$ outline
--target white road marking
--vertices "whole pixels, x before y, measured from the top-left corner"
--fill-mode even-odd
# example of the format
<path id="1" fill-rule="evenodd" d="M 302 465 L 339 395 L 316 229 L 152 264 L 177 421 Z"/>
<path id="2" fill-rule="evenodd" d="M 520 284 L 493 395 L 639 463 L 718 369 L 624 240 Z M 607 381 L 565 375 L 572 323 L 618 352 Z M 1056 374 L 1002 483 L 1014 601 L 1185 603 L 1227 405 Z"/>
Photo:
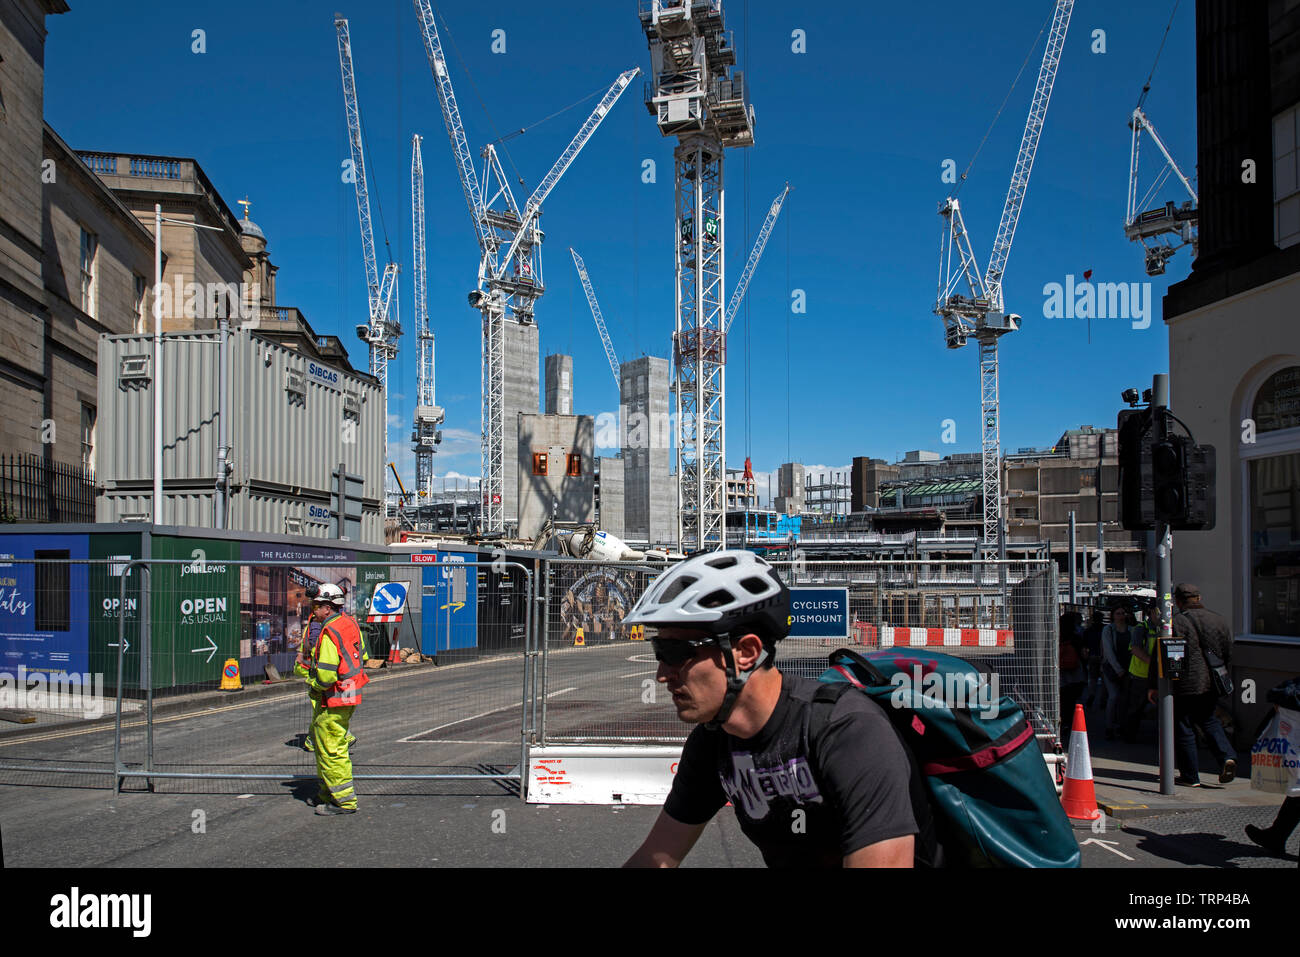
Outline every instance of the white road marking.
<path id="1" fill-rule="evenodd" d="M 524 705 L 522 701 L 496 708 L 437 726 L 408 736 L 398 740 L 396 743 L 422 743 L 411 739 L 440 730 L 513 708 L 520 708 Z M 549 693 L 546 697 L 551 698 L 578 689 L 574 686 Z"/>
<path id="2" fill-rule="evenodd" d="M 643 671 L 616 676 L 621 678 L 641 676 L 642 675 L 650 675 L 657 674 L 657 668 L 649 671 Z"/>

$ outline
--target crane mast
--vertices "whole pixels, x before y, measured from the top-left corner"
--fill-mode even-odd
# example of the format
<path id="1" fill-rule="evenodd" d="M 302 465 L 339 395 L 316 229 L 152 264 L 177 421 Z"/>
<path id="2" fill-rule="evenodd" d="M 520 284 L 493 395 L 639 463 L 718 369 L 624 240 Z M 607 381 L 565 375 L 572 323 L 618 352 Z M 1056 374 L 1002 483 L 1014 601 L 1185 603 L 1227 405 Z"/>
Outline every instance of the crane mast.
<path id="1" fill-rule="evenodd" d="M 485 532 L 505 531 L 505 454 L 507 431 L 505 408 L 505 326 L 507 319 L 523 324 L 533 323 L 536 302 L 544 292 L 540 251 L 543 236 L 539 223 L 542 205 L 639 70 L 635 68 L 620 74 L 520 211 L 491 144 L 483 150 L 483 180 L 475 171 L 430 0 L 413 0 L 463 191 L 479 244 L 480 256 L 477 287 L 469 294 L 469 304 L 480 311 L 482 322 L 482 527 Z"/>
<path id="2" fill-rule="evenodd" d="M 424 495 L 432 494 L 433 456 L 442 437 L 438 427 L 445 419 L 444 410 L 436 405 L 435 391 L 434 337 L 429 328 L 427 304 L 427 275 L 424 192 L 421 138 L 417 133 L 412 139 L 411 183 L 412 201 L 414 304 L 418 346 L 417 391 L 412 438 L 416 460 L 417 493 Z"/>
<path id="3" fill-rule="evenodd" d="M 725 548 L 725 444 L 724 195 L 723 161 L 725 148 L 752 146 L 754 116 L 743 74 L 730 72 L 736 61 L 730 34 L 724 30 L 721 0 L 646 0 L 640 4 L 639 17 L 650 48 L 654 75 L 645 103 L 664 137 L 675 137 L 675 330 L 673 340 L 674 389 L 677 419 L 678 543 L 683 550 Z"/>
<path id="4" fill-rule="evenodd" d="M 358 101 L 351 49 L 349 24 L 346 19 L 336 15 L 334 22 L 336 29 L 350 147 L 366 274 L 369 314 L 368 322 L 356 326 L 358 337 L 369 345 L 369 371 L 379 382 L 383 397 L 384 455 L 387 461 L 388 361 L 396 357 L 401 328 L 397 320 L 396 293 L 398 266 L 391 261 L 387 263 L 381 276 L 378 270 L 373 234 Z"/>
<path id="5" fill-rule="evenodd" d="M 960 348 L 973 335 L 978 345 L 981 390 L 981 448 L 983 509 L 983 543 L 988 549 L 998 542 L 1002 519 L 1000 460 L 1000 414 L 998 368 L 998 339 L 1007 333 L 1018 330 L 1021 317 L 1005 310 L 1001 286 L 1030 177 L 1075 0 L 1055 0 L 1055 7 L 1040 70 L 987 269 L 981 278 L 957 199 L 950 197 L 938 209 L 945 222 L 940 251 L 939 297 L 934 310 L 943 320 L 947 347 Z M 964 279 L 968 295 L 955 292 Z"/>

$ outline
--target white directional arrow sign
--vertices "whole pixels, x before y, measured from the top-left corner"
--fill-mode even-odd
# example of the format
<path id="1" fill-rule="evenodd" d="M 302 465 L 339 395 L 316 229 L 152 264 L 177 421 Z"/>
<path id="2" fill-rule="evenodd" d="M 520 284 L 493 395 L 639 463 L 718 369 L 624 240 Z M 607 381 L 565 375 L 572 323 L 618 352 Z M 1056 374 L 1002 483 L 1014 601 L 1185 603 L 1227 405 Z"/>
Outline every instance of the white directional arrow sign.
<path id="1" fill-rule="evenodd" d="M 1080 846 L 1085 846 L 1089 844 L 1095 844 L 1100 846 L 1107 850 L 1120 856 L 1129 861 L 1133 861 L 1135 859 L 1111 846 L 1119 842 L 1105 841 L 1090 838 L 1082 842 Z"/>
<path id="2" fill-rule="evenodd" d="M 124 645 L 123 649 L 123 653 L 129 651 L 130 645 L 127 639 L 123 638 L 122 644 Z M 114 648 L 120 647 L 118 643 L 114 643 L 107 645 L 107 647 Z"/>
<path id="3" fill-rule="evenodd" d="M 218 646 L 209 636 L 205 634 L 205 639 L 209 644 L 210 647 L 202 647 L 191 650 L 191 653 L 200 653 L 207 652 L 208 654 L 205 663 L 210 663 L 214 654 L 218 651 Z"/>

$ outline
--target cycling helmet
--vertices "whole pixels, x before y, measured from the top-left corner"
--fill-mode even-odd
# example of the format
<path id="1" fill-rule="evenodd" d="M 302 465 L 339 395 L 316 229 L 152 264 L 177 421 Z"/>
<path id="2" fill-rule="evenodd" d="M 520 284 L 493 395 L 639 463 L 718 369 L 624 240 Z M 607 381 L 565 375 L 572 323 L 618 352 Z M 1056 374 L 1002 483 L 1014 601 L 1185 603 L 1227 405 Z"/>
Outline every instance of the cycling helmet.
<path id="1" fill-rule="evenodd" d="M 653 582 L 624 619 L 624 624 L 697 629 L 715 635 L 726 666 L 727 690 L 718 713 L 704 726 L 714 730 L 727 720 L 746 682 L 774 653 L 774 643 L 789 634 L 789 590 L 769 563 L 748 550 L 724 550 L 692 557 L 664 572 Z M 751 668 L 741 673 L 736 670 L 731 639 L 752 632 L 763 640 L 763 651 Z"/>
<path id="2" fill-rule="evenodd" d="M 318 595 L 313 601 L 320 603 L 327 603 L 332 605 L 337 608 L 342 608 L 345 600 L 342 590 L 336 585 L 328 583 L 324 583 L 319 586 Z"/>

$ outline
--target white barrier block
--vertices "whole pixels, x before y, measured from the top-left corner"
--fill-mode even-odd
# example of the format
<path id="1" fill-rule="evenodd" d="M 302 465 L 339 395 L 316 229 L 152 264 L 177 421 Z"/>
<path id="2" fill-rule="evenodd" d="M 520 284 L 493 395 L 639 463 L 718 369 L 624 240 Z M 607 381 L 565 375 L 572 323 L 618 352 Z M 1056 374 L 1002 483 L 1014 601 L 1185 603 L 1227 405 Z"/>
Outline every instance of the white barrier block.
<path id="1" fill-rule="evenodd" d="M 527 802 L 553 804 L 615 804 L 662 805 L 668 795 L 681 753 L 681 747 L 643 746 L 548 746 L 530 748 L 527 778 Z"/>

